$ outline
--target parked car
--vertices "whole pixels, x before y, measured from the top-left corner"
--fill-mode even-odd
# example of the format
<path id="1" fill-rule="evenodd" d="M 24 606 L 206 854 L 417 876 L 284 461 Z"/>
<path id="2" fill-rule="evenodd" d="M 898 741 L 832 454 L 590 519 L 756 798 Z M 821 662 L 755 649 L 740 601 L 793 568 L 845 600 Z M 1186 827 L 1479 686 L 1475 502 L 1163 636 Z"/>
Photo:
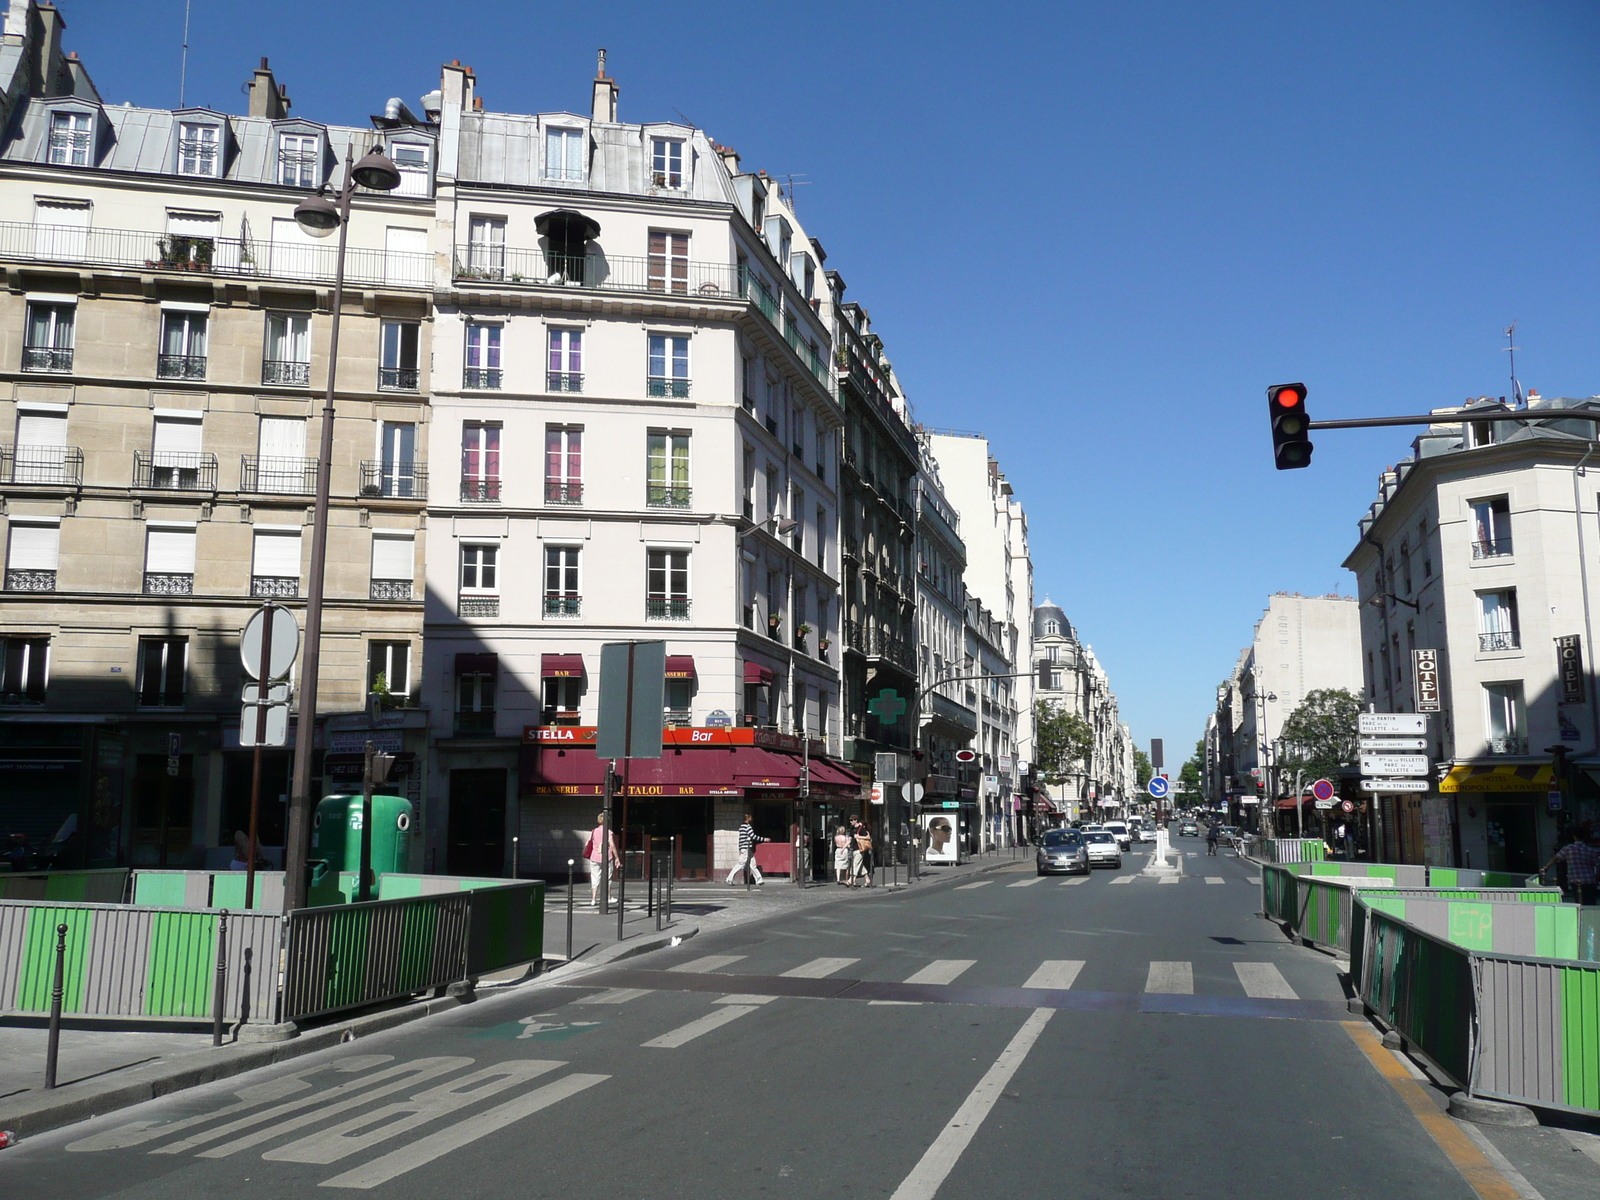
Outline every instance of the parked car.
<path id="1" fill-rule="evenodd" d="M 1113 820 L 1105 823 L 1105 829 L 1113 834 L 1121 851 L 1127 851 L 1131 849 L 1132 833 L 1127 823 L 1121 820 Z"/>
<path id="2" fill-rule="evenodd" d="M 1053 829 L 1046 832 L 1036 854 L 1036 871 L 1039 876 L 1057 872 L 1089 874 L 1090 862 L 1082 836 L 1074 829 Z"/>
<path id="3" fill-rule="evenodd" d="M 1114 835 L 1105 829 L 1082 834 L 1090 868 L 1099 865 L 1109 865 L 1119 869 L 1122 864 L 1121 850 Z"/>
<path id="4" fill-rule="evenodd" d="M 1200 832 L 1197 824 L 1192 821 L 1186 821 L 1179 827 L 1178 834 L 1182 837 L 1198 837 Z"/>

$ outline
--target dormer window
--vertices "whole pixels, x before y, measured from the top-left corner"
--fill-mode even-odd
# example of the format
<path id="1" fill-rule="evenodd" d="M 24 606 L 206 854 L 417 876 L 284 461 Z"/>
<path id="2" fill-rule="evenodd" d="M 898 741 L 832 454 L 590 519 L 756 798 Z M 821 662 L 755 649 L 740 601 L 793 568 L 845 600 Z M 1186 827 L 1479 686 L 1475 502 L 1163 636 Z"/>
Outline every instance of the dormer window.
<path id="1" fill-rule="evenodd" d="M 181 175 L 216 178 L 220 175 L 220 131 L 215 125 L 192 122 L 180 122 L 178 148 L 177 173 Z"/>
<path id="2" fill-rule="evenodd" d="M 285 133 L 279 136 L 278 161 L 278 184 L 289 187 L 314 188 L 318 186 L 320 173 L 320 138 L 314 135 Z"/>
<path id="3" fill-rule="evenodd" d="M 390 157 L 400 171 L 401 181 L 393 195 L 428 196 L 431 192 L 429 173 L 429 148 L 426 144 L 414 143 L 391 143 L 389 150 Z"/>
<path id="4" fill-rule="evenodd" d="M 656 187 L 679 189 L 684 186 L 683 163 L 684 142 L 674 139 L 657 138 L 652 140 L 652 184 Z"/>
<path id="5" fill-rule="evenodd" d="M 91 139 L 91 114 L 78 112 L 55 112 L 51 117 L 48 150 L 48 161 L 55 165 L 88 166 L 90 161 Z"/>
<path id="6" fill-rule="evenodd" d="M 546 149 L 545 178 L 554 180 L 580 182 L 584 179 L 584 130 L 558 127 L 546 130 Z"/>

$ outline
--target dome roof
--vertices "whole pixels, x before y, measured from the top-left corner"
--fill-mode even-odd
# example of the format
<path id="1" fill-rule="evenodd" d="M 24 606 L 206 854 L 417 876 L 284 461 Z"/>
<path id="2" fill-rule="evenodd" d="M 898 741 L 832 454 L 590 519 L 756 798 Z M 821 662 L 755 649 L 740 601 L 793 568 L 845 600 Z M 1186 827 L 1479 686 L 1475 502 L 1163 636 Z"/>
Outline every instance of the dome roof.
<path id="1" fill-rule="evenodd" d="M 1034 639 L 1053 636 L 1063 636 L 1075 642 L 1078 640 L 1075 630 L 1062 609 L 1046 599 L 1045 603 L 1034 608 L 1032 620 L 1032 630 Z M 1054 633 L 1046 632 L 1047 622 L 1052 620 L 1058 622 L 1058 630 Z"/>

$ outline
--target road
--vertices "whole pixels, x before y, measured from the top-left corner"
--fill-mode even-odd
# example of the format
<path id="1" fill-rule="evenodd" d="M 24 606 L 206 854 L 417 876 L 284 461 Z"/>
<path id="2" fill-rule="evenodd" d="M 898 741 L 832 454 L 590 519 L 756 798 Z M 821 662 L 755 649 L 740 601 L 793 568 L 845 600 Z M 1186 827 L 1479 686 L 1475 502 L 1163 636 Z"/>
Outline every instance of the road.
<path id="1" fill-rule="evenodd" d="M 1577 1134 L 1542 1128 L 1439 1139 L 1408 1108 L 1407 1082 L 1379 1074 L 1371 1032 L 1349 1013 L 1332 958 L 1291 944 L 1260 918 L 1254 868 L 1230 856 L 1210 859 L 1189 839 L 1181 878 L 1167 884 L 1138 873 L 1143 855 L 1087 879 L 1038 878 L 1026 863 L 956 887 L 924 882 L 902 893 L 859 898 L 713 934 L 564 983 L 535 984 L 372 1038 L 31 1139 L 0 1156 L 0 1194 L 50 1198 L 292 1196 L 358 1191 L 392 1197 L 885 1196 L 900 1200 L 991 1196 L 1384 1198 L 1394 1200 L 1542 1195 L 1549 1200 L 1596 1195 L 1600 1166 Z M 1457 1165 L 1483 1146 L 1519 1167 L 1526 1190 L 1473 1190 Z"/>

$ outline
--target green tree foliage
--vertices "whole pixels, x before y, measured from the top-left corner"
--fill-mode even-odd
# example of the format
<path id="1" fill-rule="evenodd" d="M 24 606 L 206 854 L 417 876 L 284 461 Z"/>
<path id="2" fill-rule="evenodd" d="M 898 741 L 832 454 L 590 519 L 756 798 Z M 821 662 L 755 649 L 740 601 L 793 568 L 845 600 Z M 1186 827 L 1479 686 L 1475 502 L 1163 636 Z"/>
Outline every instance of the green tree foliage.
<path id="1" fill-rule="evenodd" d="M 1058 785 L 1064 782 L 1076 766 L 1089 758 L 1093 747 L 1093 730 L 1086 720 L 1059 703 L 1039 700 L 1035 709 L 1035 763 L 1040 776 L 1047 784 Z"/>
<path id="2" fill-rule="evenodd" d="M 1133 752 L 1136 772 L 1136 782 L 1139 789 L 1143 791 L 1154 773 L 1153 767 L 1147 753 L 1141 749 L 1135 748 Z"/>
<path id="3" fill-rule="evenodd" d="M 1280 735 L 1284 743 L 1284 753 L 1280 761 L 1279 777 L 1292 789 L 1295 770 L 1301 769 L 1307 781 L 1322 777 L 1334 777 L 1342 764 L 1354 763 L 1357 758 L 1357 721 L 1364 704 L 1358 695 L 1346 689 L 1318 689 L 1309 693 L 1286 721 Z"/>
<path id="4" fill-rule="evenodd" d="M 1202 738 L 1197 742 L 1194 754 L 1182 767 L 1179 775 L 1178 786 L 1186 801 L 1197 802 L 1201 799 L 1204 788 L 1205 770 L 1205 744 Z"/>

